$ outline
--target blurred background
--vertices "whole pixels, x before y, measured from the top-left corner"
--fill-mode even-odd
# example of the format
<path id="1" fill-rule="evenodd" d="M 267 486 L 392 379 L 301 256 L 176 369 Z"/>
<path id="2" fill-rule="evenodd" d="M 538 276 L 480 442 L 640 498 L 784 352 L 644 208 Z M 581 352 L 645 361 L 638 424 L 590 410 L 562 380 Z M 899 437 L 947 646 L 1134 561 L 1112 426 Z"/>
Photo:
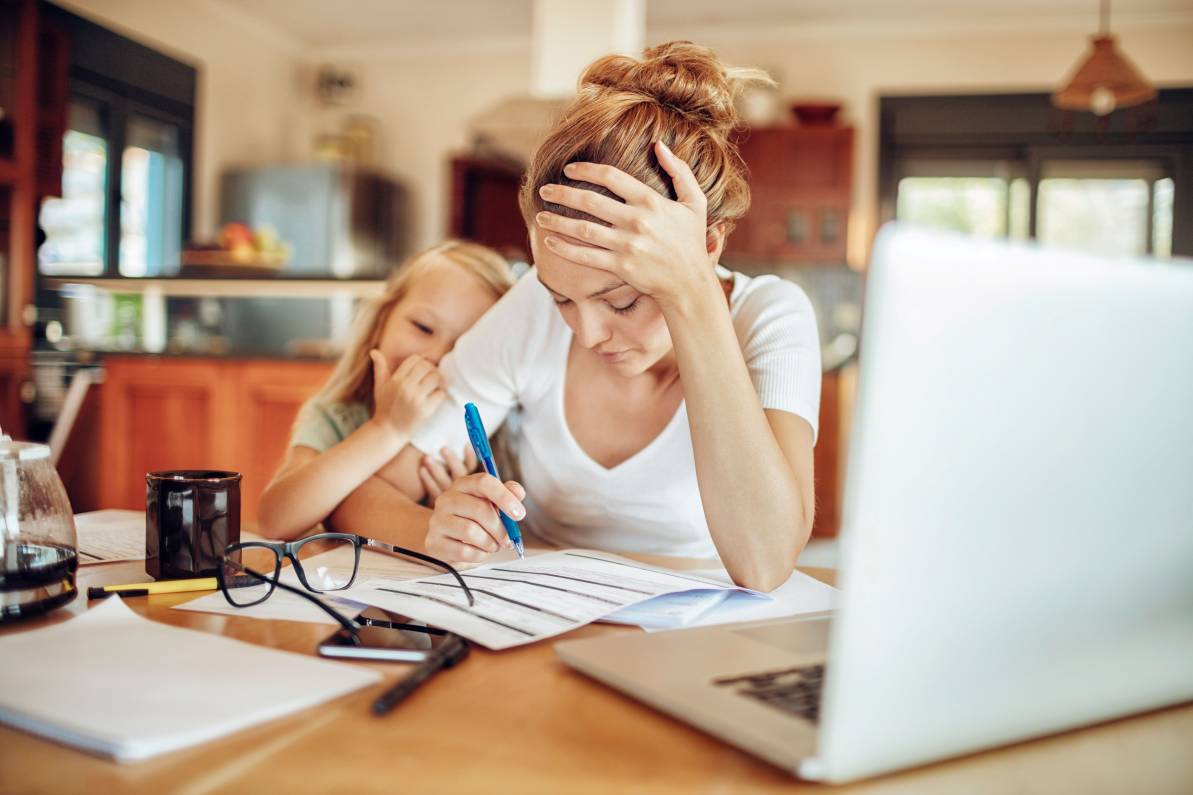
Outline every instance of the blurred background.
<path id="1" fill-rule="evenodd" d="M 779 85 L 742 96 L 739 141 L 751 174 L 754 207 L 730 238 L 723 262 L 746 273 L 775 273 L 802 284 L 818 308 L 825 372 L 817 461 L 818 537 L 835 535 L 868 248 L 879 223 L 896 218 L 985 235 L 1119 254 L 1193 256 L 1193 4 L 1188 0 L 908 0 L 439 0 L 172 0 L 2 0 L 0 9 L 0 425 L 13 436 L 50 440 L 75 510 L 143 506 L 146 470 L 219 466 L 244 472 L 244 519 L 254 521 L 258 496 L 285 451 L 294 412 L 328 374 L 360 300 L 379 293 L 384 275 L 406 255 L 450 236 L 474 238 L 525 262 L 528 248 L 515 197 L 527 157 L 572 94 L 579 71 L 595 57 L 680 38 L 712 47 L 726 63 L 767 69 Z"/>

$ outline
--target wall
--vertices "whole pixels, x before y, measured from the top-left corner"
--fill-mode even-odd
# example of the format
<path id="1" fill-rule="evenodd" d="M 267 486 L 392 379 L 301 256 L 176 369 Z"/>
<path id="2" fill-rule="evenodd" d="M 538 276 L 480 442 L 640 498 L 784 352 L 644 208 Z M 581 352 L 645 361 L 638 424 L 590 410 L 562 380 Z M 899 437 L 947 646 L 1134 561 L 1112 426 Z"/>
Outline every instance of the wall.
<path id="1" fill-rule="evenodd" d="M 313 137 L 322 129 L 334 129 L 347 112 L 365 112 L 379 119 L 379 164 L 406 182 L 412 194 L 413 246 L 425 247 L 443 236 L 447 225 L 447 157 L 468 146 L 468 121 L 504 97 L 531 89 L 531 36 L 408 46 L 317 49 L 306 47 L 220 0 L 189 0 L 185 4 L 152 0 L 60 0 L 63 6 L 201 67 L 196 159 L 196 234 L 210 233 L 215 223 L 219 171 L 231 164 L 309 157 Z M 1050 91 L 1069 73 L 1083 51 L 1094 21 L 1092 13 L 1078 17 L 1002 20 L 874 22 L 650 27 L 648 43 L 683 37 L 714 47 L 727 62 L 766 68 L 780 79 L 783 97 L 834 97 L 845 102 L 844 118 L 858 129 L 849 259 L 854 266 L 863 263 L 877 218 L 877 99 L 882 94 Z M 1193 15 L 1123 18 L 1112 25 L 1124 50 L 1146 76 L 1161 86 L 1193 86 Z M 315 67 L 324 62 L 352 68 L 359 78 L 359 89 L 350 105 L 338 110 L 319 107 L 310 88 Z"/>
<path id="2" fill-rule="evenodd" d="M 298 137 L 304 112 L 297 75 L 301 46 L 221 2 L 163 0 L 55 0 L 57 5 L 199 68 L 195 139 L 195 169 L 193 234 L 198 237 L 213 235 L 218 219 L 218 176 L 228 165 L 291 159 L 306 150 Z"/>
<path id="3" fill-rule="evenodd" d="M 509 94 L 528 92 L 531 70 L 529 39 L 509 46 L 477 43 L 449 48 L 405 48 L 362 55 L 333 52 L 311 60 L 303 68 L 305 82 L 314 82 L 313 71 L 319 63 L 334 63 L 336 67 L 352 70 L 358 84 L 351 101 L 342 107 L 322 108 L 312 104 L 305 122 L 304 139 L 311 142 L 320 131 L 336 131 L 348 114 L 365 113 L 378 120 L 378 165 L 404 183 L 411 193 L 410 223 L 414 226 L 408 239 L 414 251 L 428 247 L 444 237 L 448 222 L 449 159 L 452 154 L 467 151 L 469 121 Z"/>

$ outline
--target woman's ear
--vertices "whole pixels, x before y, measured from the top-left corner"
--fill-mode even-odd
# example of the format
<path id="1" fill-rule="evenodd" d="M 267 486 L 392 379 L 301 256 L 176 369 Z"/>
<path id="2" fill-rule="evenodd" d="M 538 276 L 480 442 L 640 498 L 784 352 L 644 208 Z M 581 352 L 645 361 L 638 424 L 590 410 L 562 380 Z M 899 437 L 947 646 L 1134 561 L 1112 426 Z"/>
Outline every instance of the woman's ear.
<path id="1" fill-rule="evenodd" d="M 709 255 L 710 261 L 714 264 L 719 263 L 727 238 L 728 231 L 724 224 L 719 223 L 708 227 L 706 234 L 706 249 Z"/>

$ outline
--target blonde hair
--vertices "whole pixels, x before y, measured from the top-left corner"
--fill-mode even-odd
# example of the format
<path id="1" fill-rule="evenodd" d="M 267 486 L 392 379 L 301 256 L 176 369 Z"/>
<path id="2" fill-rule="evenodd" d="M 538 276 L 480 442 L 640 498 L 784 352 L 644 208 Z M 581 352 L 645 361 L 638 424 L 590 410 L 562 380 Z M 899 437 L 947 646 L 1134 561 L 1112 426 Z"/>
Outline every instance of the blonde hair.
<path id="1" fill-rule="evenodd" d="M 519 196 L 521 210 L 528 227 L 533 227 L 534 215 L 541 209 L 575 218 L 600 221 L 580 211 L 543 201 L 538 189 L 548 183 L 571 185 L 618 198 L 602 186 L 568 179 L 563 173 L 564 165 L 578 161 L 608 164 L 626 172 L 668 198 L 676 198 L 671 179 L 654 156 L 653 143 L 660 140 L 690 166 L 708 202 L 708 226 L 721 225 L 727 234 L 748 209 L 750 198 L 745 166 L 730 135 L 740 122 L 733 103 L 737 93 L 749 82 L 773 83 L 764 71 L 724 66 L 712 50 L 684 41 L 672 41 L 646 50 L 642 59 L 616 55 L 599 58 L 580 77 L 577 97 L 534 154 Z"/>
<path id="2" fill-rule="evenodd" d="M 314 398 L 321 403 L 361 402 L 372 412 L 374 408 L 373 384 L 373 366 L 368 353 L 379 344 L 382 331 L 394 308 L 408 294 L 410 286 L 419 275 L 447 261 L 460 266 L 479 279 L 499 298 L 514 284 L 514 277 L 508 262 L 492 248 L 475 243 L 457 240 L 449 240 L 408 258 L 390 274 L 383 295 L 363 305 L 357 316 L 349 342 L 329 377 Z"/>

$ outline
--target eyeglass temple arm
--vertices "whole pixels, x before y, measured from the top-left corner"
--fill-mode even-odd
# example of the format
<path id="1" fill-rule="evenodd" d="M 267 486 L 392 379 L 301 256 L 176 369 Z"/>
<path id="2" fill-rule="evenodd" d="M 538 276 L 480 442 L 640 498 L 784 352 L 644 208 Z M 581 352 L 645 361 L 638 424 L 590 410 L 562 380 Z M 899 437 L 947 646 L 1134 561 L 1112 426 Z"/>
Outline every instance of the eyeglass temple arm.
<path id="1" fill-rule="evenodd" d="M 372 539 L 364 538 L 364 545 L 393 553 L 414 558 L 443 569 L 452 575 L 462 589 L 468 600 L 469 606 L 474 606 L 475 600 L 471 590 L 457 570 L 452 566 L 444 561 L 435 558 L 403 547 L 392 545 Z"/>
<path id="2" fill-rule="evenodd" d="M 247 574 L 264 582 L 272 582 L 274 586 L 298 595 L 313 603 L 335 620 L 340 626 L 349 632 L 355 642 L 359 644 L 358 630 L 356 626 L 337 611 L 325 604 L 322 600 L 303 590 L 281 582 L 277 579 L 238 564 L 239 568 Z"/>

